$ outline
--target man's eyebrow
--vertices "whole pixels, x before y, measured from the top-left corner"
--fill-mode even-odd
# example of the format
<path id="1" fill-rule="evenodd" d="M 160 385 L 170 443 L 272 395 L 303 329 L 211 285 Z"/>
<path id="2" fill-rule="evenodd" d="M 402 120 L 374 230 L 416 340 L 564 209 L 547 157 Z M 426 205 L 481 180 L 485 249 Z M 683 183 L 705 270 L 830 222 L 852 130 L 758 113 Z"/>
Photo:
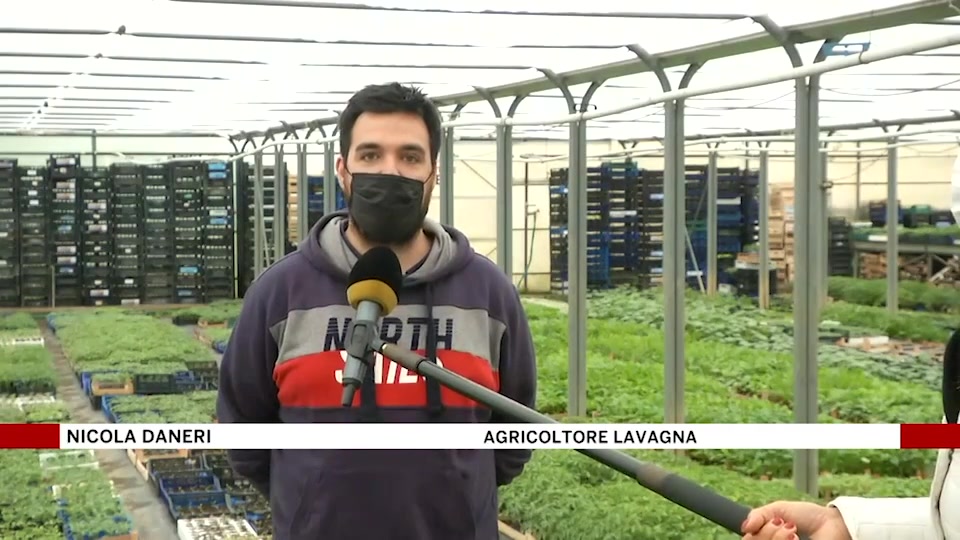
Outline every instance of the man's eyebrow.
<path id="1" fill-rule="evenodd" d="M 412 152 L 424 153 L 427 151 L 421 145 L 412 143 L 403 145 L 399 148 L 403 151 Z"/>
<path id="2" fill-rule="evenodd" d="M 400 146 L 400 151 L 407 152 L 416 152 L 421 154 L 425 154 L 426 150 L 422 145 L 414 143 L 409 143 Z M 366 142 L 357 145 L 356 150 L 357 151 L 383 150 L 380 144 L 372 142 Z"/>
<path id="3" fill-rule="evenodd" d="M 363 143 L 359 144 L 356 148 L 357 151 L 374 150 L 378 150 L 382 147 L 378 144 L 370 142 L 372 143 Z"/>

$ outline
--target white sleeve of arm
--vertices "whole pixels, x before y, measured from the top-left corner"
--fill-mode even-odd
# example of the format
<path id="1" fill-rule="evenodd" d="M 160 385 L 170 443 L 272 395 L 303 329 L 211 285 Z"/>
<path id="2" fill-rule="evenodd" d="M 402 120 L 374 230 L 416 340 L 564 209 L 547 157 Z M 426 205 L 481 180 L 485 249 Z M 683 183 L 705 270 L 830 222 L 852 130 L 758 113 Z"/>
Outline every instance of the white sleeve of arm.
<path id="1" fill-rule="evenodd" d="M 851 540 L 942 540 L 932 521 L 931 502 L 930 497 L 910 498 L 877 498 L 839 497 L 828 505 L 838 509 L 841 514 L 850 534 Z"/>

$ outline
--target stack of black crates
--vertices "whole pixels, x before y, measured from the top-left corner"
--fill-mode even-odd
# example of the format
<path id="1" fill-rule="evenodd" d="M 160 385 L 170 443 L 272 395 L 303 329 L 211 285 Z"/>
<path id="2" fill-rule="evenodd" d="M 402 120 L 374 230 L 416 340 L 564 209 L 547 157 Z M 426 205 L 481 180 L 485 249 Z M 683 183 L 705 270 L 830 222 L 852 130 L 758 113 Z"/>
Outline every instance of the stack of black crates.
<path id="1" fill-rule="evenodd" d="M 588 168 L 587 182 L 588 240 L 588 288 L 596 289 L 631 283 L 642 288 L 660 286 L 663 274 L 663 221 L 664 183 L 662 171 L 642 169 L 630 160 L 623 162 L 606 162 L 597 167 Z M 725 279 L 723 272 L 733 266 L 736 255 L 747 240 L 757 237 L 759 209 L 756 193 L 758 178 L 757 173 L 736 168 L 718 169 L 717 226 L 718 238 L 718 277 Z M 706 259 L 707 171 L 706 166 L 689 166 L 686 171 L 686 222 L 696 261 L 689 255 L 686 238 L 682 238 L 687 263 L 686 280 L 689 286 L 697 286 L 702 279 Z M 550 209 L 551 291 L 564 295 L 568 289 L 567 266 L 567 209 L 568 169 L 553 169 L 549 178 Z"/>
<path id="2" fill-rule="evenodd" d="M 758 240 L 759 208 L 756 192 L 759 179 L 757 172 L 730 167 L 717 168 L 717 276 L 720 283 L 735 284 L 733 269 L 736 258 L 746 244 L 754 243 Z M 700 272 L 707 273 L 707 198 L 707 166 L 687 166 L 687 223 L 694 255 Z M 688 271 L 693 278 L 697 277 L 693 263 L 688 253 Z"/>
<path id="3" fill-rule="evenodd" d="M 632 274 L 638 269 L 640 253 L 637 248 L 640 235 L 640 224 L 636 207 L 638 195 L 637 189 L 640 171 L 634 162 L 606 162 L 597 167 L 587 168 L 587 286 L 592 289 L 608 288 L 632 279 Z M 568 267 L 568 200 L 569 169 L 552 169 L 549 182 L 550 218 L 551 289 L 555 294 L 566 294 L 569 288 Z"/>
<path id="4" fill-rule="evenodd" d="M 639 265 L 639 252 L 638 189 L 641 172 L 633 161 L 603 163 L 599 168 L 588 168 L 588 183 L 593 177 L 606 192 L 606 212 L 609 217 L 608 239 L 609 245 L 608 277 L 607 284 L 611 286 L 626 284 L 633 284 Z"/>
<path id="5" fill-rule="evenodd" d="M 201 267 L 202 275 L 203 295 L 206 302 L 216 299 L 234 298 L 234 226 L 233 203 L 233 173 L 232 164 L 224 162 L 205 163 L 203 194 L 203 206 L 207 213 L 203 225 L 203 247 Z"/>
<path id="6" fill-rule="evenodd" d="M 886 225 L 887 217 L 887 200 L 879 200 L 877 201 L 872 201 L 868 203 L 868 216 L 869 220 L 874 227 L 882 227 Z M 903 223 L 904 217 L 904 209 L 898 200 L 898 223 Z"/>
<path id="7" fill-rule="evenodd" d="M 79 170 L 81 245 L 78 258 L 81 265 L 81 277 L 83 300 L 84 305 L 97 306 L 109 304 L 111 299 L 113 259 L 112 192 L 108 171 L 104 168 L 84 168 Z"/>
<path id="8" fill-rule="evenodd" d="M 83 294 L 81 284 L 81 272 L 80 249 L 82 241 L 79 204 L 78 181 L 80 170 L 80 155 L 52 155 L 48 161 L 51 189 L 50 227 L 51 241 L 54 252 L 54 300 L 56 306 L 78 306 L 83 304 Z"/>
<path id="9" fill-rule="evenodd" d="M 203 287 L 201 271 L 203 255 L 203 238 L 204 222 L 207 216 L 203 204 L 203 165 L 199 162 L 179 162 L 172 165 L 172 175 L 174 206 L 173 216 L 175 228 L 175 290 L 174 303 L 203 303 Z"/>
<path id="10" fill-rule="evenodd" d="M 110 167 L 110 175 L 112 187 L 112 202 L 111 211 L 114 234 L 113 273 L 111 286 L 115 303 L 122 305 L 135 305 L 140 303 L 143 295 L 144 276 L 144 177 L 140 166 L 125 164 L 115 164 Z"/>
<path id="11" fill-rule="evenodd" d="M 175 229 L 173 217 L 175 213 L 173 191 L 169 167 L 164 165 L 149 165 L 142 169 L 144 192 L 144 212 L 143 231 L 144 239 L 143 304 L 170 304 L 176 296 L 175 285 L 175 262 L 176 244 Z"/>
<path id="12" fill-rule="evenodd" d="M 647 288 L 659 286 L 662 282 L 664 249 L 663 243 L 664 193 L 664 182 L 663 171 L 643 170 L 638 178 L 636 205 L 638 217 L 637 269 L 635 284 L 640 288 Z"/>
<path id="13" fill-rule="evenodd" d="M 256 254 L 255 245 L 256 218 L 255 211 L 255 171 L 248 165 L 243 172 L 238 170 L 238 221 L 243 224 L 239 238 L 239 249 L 238 266 L 240 295 L 243 295 L 255 277 L 255 257 L 263 257 L 263 253 Z M 276 209 L 279 204 L 282 208 L 287 205 L 287 199 L 278 202 L 277 193 L 277 176 L 276 167 L 263 166 L 262 190 L 263 196 L 262 202 L 263 214 L 262 219 L 263 235 L 260 240 L 262 249 L 271 254 L 270 259 L 275 261 L 285 254 L 275 252 L 274 245 L 274 233 Z M 288 185 L 286 169 L 281 167 L 281 181 Z M 284 239 L 287 236 L 284 230 Z"/>
<path id="14" fill-rule="evenodd" d="M 0 160 L 0 307 L 16 307 L 20 305 L 20 264 L 18 235 L 19 231 L 17 165 L 17 160 Z"/>
<path id="15" fill-rule="evenodd" d="M 43 307 L 51 305 L 52 295 L 52 277 L 50 269 L 52 251 L 48 241 L 48 229 L 51 196 L 49 178 L 49 170 L 45 167 L 21 167 L 17 170 L 19 210 L 20 282 L 21 305 L 25 307 Z"/>
<path id="16" fill-rule="evenodd" d="M 852 225 L 843 217 L 829 217 L 828 222 L 828 275 L 833 276 L 853 276 L 854 254 L 852 243 Z"/>

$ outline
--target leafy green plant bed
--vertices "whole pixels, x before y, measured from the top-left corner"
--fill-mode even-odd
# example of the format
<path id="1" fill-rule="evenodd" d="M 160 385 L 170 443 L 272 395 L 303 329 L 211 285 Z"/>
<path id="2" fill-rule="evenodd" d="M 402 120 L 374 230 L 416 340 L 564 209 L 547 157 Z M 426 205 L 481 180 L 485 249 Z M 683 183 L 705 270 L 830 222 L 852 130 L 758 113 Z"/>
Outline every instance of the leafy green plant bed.
<path id="1" fill-rule="evenodd" d="M 30 450 L 6 450 L 0 454 L 0 484 L 9 488 L 0 491 L 0 538 L 22 540 L 59 540 L 64 538 L 64 522 L 58 510 L 67 516 L 67 524 L 74 538 L 110 536 L 127 534 L 132 528 L 118 499 L 113 495 L 111 485 L 102 471 L 88 466 L 91 462 L 90 454 L 71 452 L 44 452 L 45 458 L 41 463 L 40 453 Z"/>
<path id="2" fill-rule="evenodd" d="M 138 396 L 116 396 L 109 399 L 106 408 L 117 420 L 123 423 L 210 423 L 214 421 L 216 406 L 216 391 L 199 391 L 184 394 L 172 395 Z"/>
<path id="3" fill-rule="evenodd" d="M 185 362 L 208 360 L 212 358 L 212 353 L 197 341 L 178 328 L 164 321 L 145 315 L 101 311 L 90 313 L 75 312 L 55 315 L 57 335 L 76 372 L 100 373 L 112 371 L 111 377 L 121 377 L 131 378 L 137 375 L 162 375 L 188 371 Z"/>
<path id="4" fill-rule="evenodd" d="M 792 359 L 790 353 L 759 350 L 691 336 L 686 342 L 687 394 L 687 421 L 694 423 L 792 423 Z M 664 339 L 661 331 L 651 326 L 628 322 L 593 319 L 588 325 L 588 415 L 600 421 L 615 422 L 654 423 L 662 421 Z M 939 392 L 921 384 L 881 379 L 858 367 L 832 365 L 820 369 L 821 422 L 935 422 L 941 417 Z M 528 313 L 537 348 L 540 374 L 538 408 L 547 414 L 561 414 L 567 407 L 567 317 L 558 310 L 540 306 L 528 306 Z M 821 451 L 819 461 L 824 472 L 854 474 L 871 473 L 903 477 L 924 476 L 933 461 L 933 452 L 873 451 Z M 719 465 L 754 477 L 789 478 L 792 470 L 792 454 L 788 451 L 690 451 L 690 456 L 700 463 Z M 633 305 L 625 303 L 623 319 L 638 315 Z M 702 320 L 695 333 L 709 335 Z M 751 327 L 739 328 L 740 334 L 750 334 Z M 736 319 L 718 317 L 736 326 Z"/>
<path id="5" fill-rule="evenodd" d="M 230 325 L 234 322 L 239 315 L 242 304 L 242 300 L 226 300 L 222 301 L 217 301 L 207 305 L 203 305 L 191 306 L 175 310 L 164 314 L 174 319 L 175 324 L 184 325 L 194 325 L 202 321 L 212 324 L 219 324 L 226 323 Z"/>
<path id="6" fill-rule="evenodd" d="M 567 320 L 562 311 L 532 304 L 527 310 L 538 353 L 540 410 L 569 422 L 622 422 L 653 423 L 662 421 L 663 385 L 663 337 L 658 318 L 662 303 L 655 310 L 639 299 L 611 292 L 604 303 L 592 298 L 590 314 L 610 319 L 592 318 L 588 325 L 588 418 L 565 418 L 567 373 Z M 517 481 L 501 489 L 501 518 L 540 540 L 576 540 L 590 538 L 715 538 L 724 533 L 716 526 L 639 487 L 636 483 L 574 452 L 540 450 Z M 766 319 L 741 316 L 726 301 L 706 302 L 688 302 L 687 314 L 691 321 L 686 347 L 687 421 L 697 423 L 791 422 L 791 354 L 778 346 L 779 335 L 792 337 Z M 639 458 L 665 467 L 751 507 L 779 499 L 810 500 L 791 486 L 792 453 L 785 451 L 734 451 L 690 451 L 687 458 L 659 451 L 629 452 Z M 940 417 L 938 392 L 921 384 L 890 381 L 870 374 L 865 368 L 832 365 L 821 370 L 822 422 L 869 420 L 874 422 L 935 421 Z M 922 451 L 820 451 L 820 498 L 824 502 L 838 495 L 871 496 L 927 496 L 934 453 Z"/>
<path id="7" fill-rule="evenodd" d="M 18 346 L 0 347 L 0 394 L 8 394 L 19 395 L 39 393 L 54 393 L 56 386 L 56 375 L 54 370 L 50 353 L 43 346 L 26 345 Z"/>
<path id="8" fill-rule="evenodd" d="M 949 287 L 940 287 L 924 282 L 901 280 L 898 286 L 898 300 L 900 308 L 912 310 L 919 309 L 924 311 L 956 313 L 960 312 L 960 289 Z M 828 294 L 832 298 L 853 304 L 872 306 L 886 306 L 886 279 L 863 279 L 848 277 L 835 276 L 828 279 Z"/>
<path id="9" fill-rule="evenodd" d="M 65 405 L 61 402 L 49 403 L 27 404 L 22 406 L 26 422 L 31 423 L 60 423 L 69 419 L 69 413 Z"/>
<path id="10" fill-rule="evenodd" d="M 5 329 L 0 329 L 0 344 L 11 343 L 28 340 L 34 340 L 41 337 L 40 329 L 35 325 L 31 328 Z"/>
<path id="11" fill-rule="evenodd" d="M 25 313 L 17 312 L 19 313 L 0 313 L 0 331 L 27 330 L 35 330 L 38 326 L 36 321 L 29 315 Z"/>
<path id="12" fill-rule="evenodd" d="M 760 351 L 793 355 L 793 322 L 789 315 L 779 311 L 761 311 L 746 300 L 720 296 L 712 298 L 693 292 L 687 296 L 685 308 L 687 341 L 701 341 L 725 344 Z M 824 368 L 846 368 L 860 370 L 871 376 L 894 382 L 910 382 L 920 384 L 934 391 L 940 391 L 942 366 L 938 358 L 916 357 L 910 359 L 837 346 L 829 343 L 820 343 L 818 360 Z M 589 306 L 592 327 L 599 324 L 596 319 L 639 324 L 645 332 L 663 328 L 663 306 L 659 291 L 621 290 L 600 292 L 591 296 Z M 869 334 L 869 325 L 865 315 L 838 321 L 844 324 L 846 333 Z M 917 328 L 932 328 L 931 323 L 919 319 L 913 322 Z M 780 356 L 779 370 L 791 364 Z M 944 342 L 948 337 L 950 332 L 937 330 Z M 825 328 L 822 334 L 835 333 L 836 327 Z M 875 330 L 876 335 L 884 334 L 884 330 Z M 838 310 L 831 315 L 844 315 Z M 792 373 L 788 366 L 783 373 Z"/>
<path id="13" fill-rule="evenodd" d="M 500 490 L 501 518 L 518 529 L 531 534 L 539 540 L 578 540 L 600 538 L 628 538 L 642 540 L 658 540 L 666 538 L 727 538 L 719 527 L 644 489 L 625 477 L 572 451 L 538 450 L 520 478 Z M 806 500 L 811 498 L 795 490 L 790 480 L 756 480 L 719 467 L 704 466 L 667 452 L 631 452 L 634 456 L 680 474 L 748 506 L 755 506 L 781 499 Z M 822 477 L 821 500 L 828 500 L 836 491 L 848 495 L 881 496 L 927 496 L 930 481 L 919 479 L 868 479 L 861 476 L 832 475 Z"/>
<path id="14" fill-rule="evenodd" d="M 208 328 L 204 330 L 206 335 L 210 338 L 213 343 L 224 343 L 228 342 L 232 334 L 232 328 Z"/>
<path id="15" fill-rule="evenodd" d="M 7 488 L 0 491 L 0 538 L 23 540 L 61 540 L 63 535 L 55 501 L 51 495 L 49 481 L 45 480 L 41 470 L 36 452 L 23 450 L 4 450 L 0 455 L 0 484 Z"/>

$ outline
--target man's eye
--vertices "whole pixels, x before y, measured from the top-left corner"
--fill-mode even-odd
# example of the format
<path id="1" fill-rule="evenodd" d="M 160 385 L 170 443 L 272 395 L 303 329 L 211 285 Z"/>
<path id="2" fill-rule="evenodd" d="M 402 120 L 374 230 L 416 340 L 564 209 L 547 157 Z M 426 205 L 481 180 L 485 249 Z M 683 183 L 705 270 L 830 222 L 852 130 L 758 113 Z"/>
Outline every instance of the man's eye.
<path id="1" fill-rule="evenodd" d="M 408 162 L 414 163 L 418 163 L 420 161 L 420 157 L 416 155 L 406 155 L 404 159 Z"/>
<path id="2" fill-rule="evenodd" d="M 363 161 L 370 161 L 376 159 L 376 154 L 362 154 L 359 158 Z"/>

